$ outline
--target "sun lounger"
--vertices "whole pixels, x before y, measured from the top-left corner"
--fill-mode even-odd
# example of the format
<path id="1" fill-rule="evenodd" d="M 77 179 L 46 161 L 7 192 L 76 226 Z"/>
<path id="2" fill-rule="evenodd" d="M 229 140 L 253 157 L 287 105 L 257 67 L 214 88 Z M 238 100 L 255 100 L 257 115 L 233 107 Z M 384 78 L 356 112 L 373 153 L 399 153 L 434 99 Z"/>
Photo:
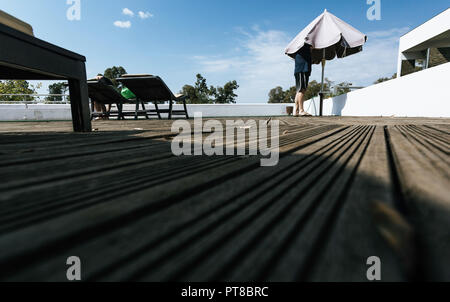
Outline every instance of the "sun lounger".
<path id="1" fill-rule="evenodd" d="M 154 110 L 147 110 L 149 115 L 157 115 L 161 120 L 161 113 L 167 113 L 170 120 L 175 115 L 183 115 L 187 118 L 189 118 L 186 102 L 186 97 L 182 95 L 174 95 L 172 92 L 160 77 L 149 75 L 142 74 L 144 75 L 124 75 L 117 79 L 115 79 L 130 89 L 137 97 L 140 102 L 152 102 L 156 105 Z M 173 102 L 178 102 L 183 104 L 185 110 L 173 110 Z M 159 109 L 158 102 L 169 102 L 169 109 Z"/>
<path id="2" fill-rule="evenodd" d="M 91 125 L 88 91 L 86 80 L 85 57 L 38 39 L 33 36 L 33 30 L 31 26 L 1 11 L 0 16 L 0 43 L 1 47 L 0 56 L 0 80 L 6 80 L 10 79 L 21 80 L 68 80 L 70 95 L 73 126 L 74 130 L 78 132 L 88 132 L 92 130 Z"/>
<path id="3" fill-rule="evenodd" d="M 34 37 L 34 35 L 33 28 L 29 24 L 22 21 L 0 10 L 0 23 L 1 23 L 9 27 L 26 34 Z"/>
<path id="4" fill-rule="evenodd" d="M 94 102 L 103 104 L 108 105 L 116 104 L 118 110 L 117 113 L 118 119 L 124 119 L 123 112 L 123 104 L 129 101 L 123 97 L 118 91 L 111 86 L 102 83 L 97 80 L 90 80 L 86 83 L 88 83 L 89 98 L 91 99 L 91 118 L 100 117 L 104 117 L 104 113 L 98 113 L 94 112 Z M 115 112 L 108 111 L 106 115 L 108 118 Z"/>
<path id="5" fill-rule="evenodd" d="M 128 99 L 124 97 L 113 87 L 100 82 L 96 78 L 88 81 L 89 94 L 89 98 L 93 101 L 91 104 L 91 118 L 100 117 L 107 117 L 116 116 L 120 119 L 125 119 L 125 116 L 133 116 L 136 120 L 140 116 L 144 116 L 149 120 L 149 115 L 147 110 L 146 110 L 144 102 L 140 101 L 136 99 Z M 112 111 L 108 110 L 106 114 L 94 112 L 94 101 L 106 105 L 111 105 L 116 104 L 118 111 Z M 135 104 L 136 106 L 135 111 L 128 111 L 128 112 L 123 109 L 123 104 Z M 138 108 L 142 105 L 142 109 Z"/>

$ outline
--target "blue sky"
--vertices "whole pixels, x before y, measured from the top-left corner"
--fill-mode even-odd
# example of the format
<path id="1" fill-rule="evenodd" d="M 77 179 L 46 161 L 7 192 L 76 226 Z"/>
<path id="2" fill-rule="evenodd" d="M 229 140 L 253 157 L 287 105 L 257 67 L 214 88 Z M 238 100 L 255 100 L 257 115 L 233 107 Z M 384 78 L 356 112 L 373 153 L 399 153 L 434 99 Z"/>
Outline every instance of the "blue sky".
<path id="1" fill-rule="evenodd" d="M 175 93 L 185 84 L 193 84 L 197 73 L 204 75 L 210 85 L 222 85 L 230 80 L 237 80 L 240 85 L 238 103 L 267 103 L 267 92 L 276 85 L 285 88 L 293 86 L 293 62 L 283 54 L 284 48 L 301 30 L 326 9 L 368 35 L 369 40 L 363 53 L 347 58 L 327 63 L 327 77 L 337 82 L 347 81 L 357 85 L 368 85 L 380 77 L 391 76 L 396 70 L 398 40 L 400 36 L 449 7 L 449 0 L 381 0 L 381 21 L 369 21 L 365 15 L 369 7 L 366 0 L 318 0 L 312 1 L 270 0 L 81 0 L 81 21 L 67 21 L 66 12 L 69 7 L 65 0 L 0 0 L 1 9 L 31 24 L 37 37 L 86 56 L 88 77 L 92 77 L 113 65 L 123 65 L 129 73 L 147 73 L 161 76 Z M 316 66 L 311 79 L 320 80 L 320 67 Z M 124 14 L 125 7 L 135 15 Z M 129 28 L 115 26 L 129 23 Z M 146 18 L 139 17 L 139 12 L 144 13 Z"/>

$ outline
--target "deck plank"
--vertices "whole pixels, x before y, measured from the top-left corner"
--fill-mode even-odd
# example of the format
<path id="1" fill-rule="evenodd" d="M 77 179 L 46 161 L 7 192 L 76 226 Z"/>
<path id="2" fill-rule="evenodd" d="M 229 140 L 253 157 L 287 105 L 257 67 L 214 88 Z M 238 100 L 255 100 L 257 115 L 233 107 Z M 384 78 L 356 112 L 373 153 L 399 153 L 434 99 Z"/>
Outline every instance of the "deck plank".
<path id="1" fill-rule="evenodd" d="M 402 196 L 405 215 L 413 225 L 416 239 L 416 257 L 421 259 L 419 264 L 420 273 L 428 280 L 450 280 L 450 270 L 446 269 L 450 266 L 449 256 L 450 252 L 450 243 L 448 239 L 450 235 L 450 203 L 449 199 L 450 193 L 448 172 L 450 168 L 448 162 L 437 161 L 432 152 L 425 152 L 421 147 L 417 145 L 417 141 L 408 140 L 408 137 L 403 135 L 399 127 L 389 127 L 388 130 L 394 163 Z"/>

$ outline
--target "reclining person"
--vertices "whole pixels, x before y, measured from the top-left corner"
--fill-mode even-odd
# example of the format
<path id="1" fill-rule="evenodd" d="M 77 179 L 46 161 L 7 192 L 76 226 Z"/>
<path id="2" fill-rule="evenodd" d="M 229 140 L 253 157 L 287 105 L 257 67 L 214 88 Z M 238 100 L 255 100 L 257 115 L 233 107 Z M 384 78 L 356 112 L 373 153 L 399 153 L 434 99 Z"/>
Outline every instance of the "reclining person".
<path id="1" fill-rule="evenodd" d="M 108 105 L 108 109 L 107 110 L 105 104 L 94 102 L 94 107 L 96 112 L 101 113 L 102 113 L 102 117 L 98 117 L 94 120 L 99 120 L 104 119 L 102 120 L 107 120 L 109 119 L 108 114 L 110 112 L 111 108 L 111 104 Z M 97 81 L 102 84 L 114 87 L 114 86 L 113 82 L 109 79 L 105 77 L 101 74 L 98 74 L 96 78 Z"/>

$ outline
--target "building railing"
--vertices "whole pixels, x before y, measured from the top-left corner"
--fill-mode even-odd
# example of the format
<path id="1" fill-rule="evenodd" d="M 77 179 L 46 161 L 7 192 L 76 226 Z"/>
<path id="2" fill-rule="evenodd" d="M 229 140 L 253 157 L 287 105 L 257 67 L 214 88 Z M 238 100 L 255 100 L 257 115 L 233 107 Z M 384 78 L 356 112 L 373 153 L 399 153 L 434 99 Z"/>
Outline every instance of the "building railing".
<path id="1" fill-rule="evenodd" d="M 0 94 L 0 104 L 70 104 L 69 95 L 65 94 Z M 345 88 L 341 86 L 337 85 L 332 87 L 324 93 L 332 93 L 336 94 L 339 87 L 340 88 Z M 32 98 L 32 100 L 8 100 L 8 98 L 18 98 L 16 97 L 28 98 Z M 361 87 L 350 86 L 348 87 L 351 91 L 365 88 Z M 59 98 L 62 100 L 55 100 L 55 98 Z"/>
<path id="2" fill-rule="evenodd" d="M 63 94 L 0 94 L 0 104 L 70 104 L 69 95 Z M 32 100 L 16 100 L 14 99 L 22 97 L 23 99 L 32 98 Z M 59 99 L 61 100 L 54 100 Z"/>

